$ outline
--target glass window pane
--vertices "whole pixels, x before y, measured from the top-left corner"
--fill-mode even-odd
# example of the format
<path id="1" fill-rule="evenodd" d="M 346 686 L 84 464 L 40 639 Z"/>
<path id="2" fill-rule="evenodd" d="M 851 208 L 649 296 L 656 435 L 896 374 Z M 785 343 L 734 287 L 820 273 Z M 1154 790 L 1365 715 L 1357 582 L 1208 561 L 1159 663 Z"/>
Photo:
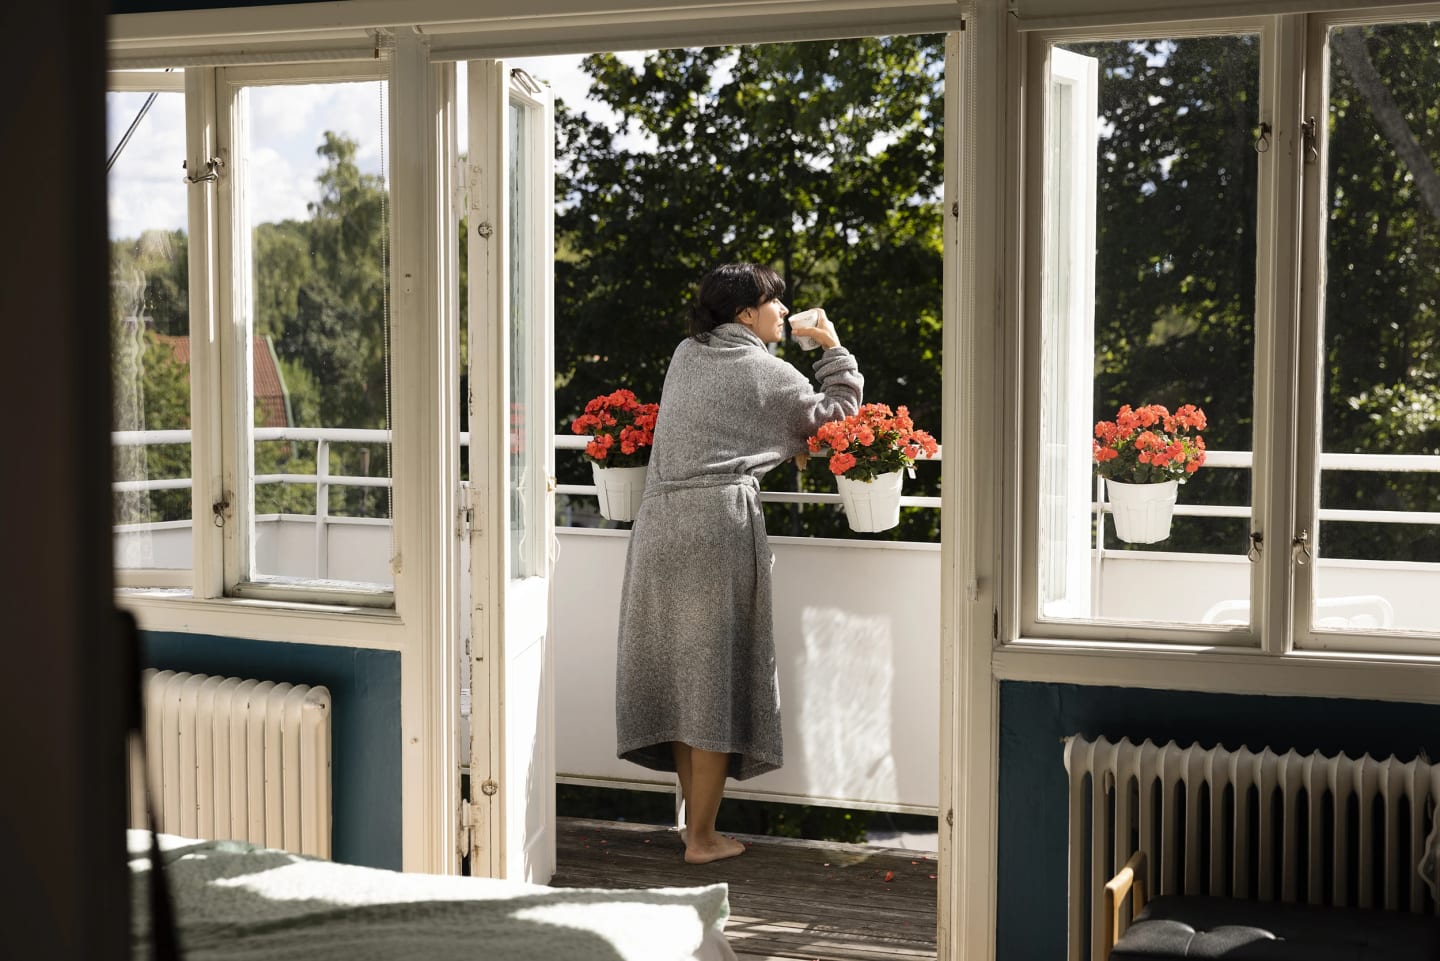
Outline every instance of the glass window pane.
<path id="1" fill-rule="evenodd" d="M 187 225 L 187 200 L 181 165 L 186 155 L 184 102 L 182 92 L 125 93 L 107 95 L 107 146 L 110 152 L 108 216 L 111 260 L 115 562 L 120 569 L 189 569 L 192 564 L 192 534 Z"/>
<path id="2" fill-rule="evenodd" d="M 386 84 L 375 81 L 250 87 L 241 92 L 244 219 L 251 242 L 247 325 L 252 334 L 253 527 L 251 579 L 318 580 L 388 587 L 393 585 L 389 426 L 388 199 L 383 138 Z"/>
<path id="3" fill-rule="evenodd" d="M 530 408 L 543 412 L 544 406 L 537 402 L 536 391 L 550 386 L 535 383 L 535 328 L 531 248 L 536 216 L 531 199 L 534 158 L 530 156 L 532 140 L 530 126 L 538 121 L 531 110 L 512 102 L 508 107 L 509 138 L 506 152 L 509 171 L 508 211 L 510 231 L 509 251 L 510 273 L 510 363 L 509 367 L 510 439 L 509 480 L 510 505 L 509 554 L 510 578 L 521 578 L 543 573 L 543 518 L 536 513 L 544 507 L 547 438 L 542 417 L 530 416 Z"/>
<path id="4" fill-rule="evenodd" d="M 1052 47 L 1045 97 L 1039 313 L 1038 451 L 1028 452 L 1036 471 L 1036 609 L 1040 618 L 1178 623 L 1249 622 L 1250 566 L 1246 559 L 1250 516 L 1254 331 L 1257 112 L 1260 58 L 1257 36 L 1236 35 L 1192 38 L 1065 42 Z M 1163 405 L 1171 415 L 1192 404 L 1208 417 L 1206 466 L 1194 474 L 1144 465 L 1122 470 L 1141 450 L 1129 442 L 1105 469 L 1141 482 L 1142 495 L 1165 490 L 1151 482 L 1178 473 L 1178 501 L 1167 531 L 1161 504 L 1159 529 L 1149 533 L 1116 527 L 1117 505 L 1109 483 L 1097 484 L 1092 443 L 1097 422 L 1114 421 L 1122 406 Z M 1170 438 L 1188 437 L 1186 451 L 1193 455 L 1194 433 L 1176 424 Z"/>
<path id="5" fill-rule="evenodd" d="M 1440 173 L 1440 22 L 1436 21 L 1333 28 L 1329 38 L 1328 174 L 1320 518 L 1314 573 L 1313 622 L 1318 630 L 1416 629 L 1440 633 L 1440 611 L 1430 598 L 1440 565 Z"/>

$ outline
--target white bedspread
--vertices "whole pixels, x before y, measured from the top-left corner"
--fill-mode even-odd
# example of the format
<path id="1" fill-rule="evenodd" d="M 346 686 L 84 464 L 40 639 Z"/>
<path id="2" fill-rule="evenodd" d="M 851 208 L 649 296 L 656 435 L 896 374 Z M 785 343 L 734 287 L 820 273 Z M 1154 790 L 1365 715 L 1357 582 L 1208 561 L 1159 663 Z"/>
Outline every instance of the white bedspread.
<path id="1" fill-rule="evenodd" d="M 722 931 L 729 912 L 727 886 L 638 890 L 563 889 L 478 878 L 412 874 L 338 864 L 236 842 L 208 842 L 161 835 L 162 849 L 175 903 L 181 950 L 186 961 L 255 961 L 290 958 L 310 961 L 421 958 L 431 961 L 499 959 L 543 959 L 547 961 L 669 961 L 734 961 Z M 132 873 L 133 957 L 149 958 L 149 834 L 134 829 L 128 833 Z"/>

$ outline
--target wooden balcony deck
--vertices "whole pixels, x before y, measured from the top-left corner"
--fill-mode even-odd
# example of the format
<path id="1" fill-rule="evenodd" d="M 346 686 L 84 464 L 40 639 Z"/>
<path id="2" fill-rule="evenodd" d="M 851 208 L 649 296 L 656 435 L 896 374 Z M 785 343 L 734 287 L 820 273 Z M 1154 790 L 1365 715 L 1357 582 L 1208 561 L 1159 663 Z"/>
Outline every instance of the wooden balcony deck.
<path id="1" fill-rule="evenodd" d="M 737 835 L 749 848 L 743 856 L 709 865 L 693 866 L 683 863 L 681 842 L 672 830 L 662 827 L 560 817 L 558 821 L 557 870 L 551 884 L 563 887 L 621 887 L 691 886 L 722 881 L 728 884 L 731 915 L 725 932 L 740 961 L 808 959 L 815 961 L 884 961 L 936 958 L 937 865 L 934 854 L 838 843 Z"/>

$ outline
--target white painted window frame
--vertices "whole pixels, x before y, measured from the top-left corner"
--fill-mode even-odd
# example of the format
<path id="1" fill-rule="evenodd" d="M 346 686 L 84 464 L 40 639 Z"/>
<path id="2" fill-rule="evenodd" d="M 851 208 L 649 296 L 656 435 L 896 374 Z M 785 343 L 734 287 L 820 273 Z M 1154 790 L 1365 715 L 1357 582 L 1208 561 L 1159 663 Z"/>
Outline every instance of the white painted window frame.
<path id="1" fill-rule="evenodd" d="M 1296 27 L 1306 83 L 1298 93 L 1295 115 L 1322 118 L 1317 130 L 1317 161 L 1304 167 L 1303 195 L 1300 200 L 1304 216 L 1298 271 L 1302 279 L 1299 303 L 1300 335 L 1297 342 L 1298 376 L 1295 394 L 1315 407 L 1300 414 L 1300 421 L 1310 428 L 1296 431 L 1296 476 L 1303 481 L 1295 485 L 1295 530 L 1319 531 L 1319 464 L 1323 447 L 1319 406 L 1323 403 L 1323 370 L 1325 351 L 1323 334 L 1328 200 L 1328 128 L 1329 76 L 1328 33 L 1334 27 L 1440 19 L 1440 2 L 1421 5 L 1311 15 Z M 1350 652 L 1378 655 L 1433 655 L 1440 651 L 1440 636 L 1408 629 L 1361 632 L 1318 630 L 1314 623 L 1314 564 L 1295 566 L 1291 614 L 1294 650 L 1333 654 Z"/>
<path id="2" fill-rule="evenodd" d="M 1005 619 L 1012 626 L 1005 639 L 1038 639 L 1193 645 L 1212 647 L 1256 647 L 1261 631 L 1181 623 L 1160 625 L 1078 618 L 1041 618 L 1038 607 L 1038 471 L 1027 467 L 1029 452 L 1038 450 L 1040 392 L 1043 388 L 1040 366 L 1043 247 L 1046 239 L 1044 184 L 1049 78 L 1049 53 L 1052 43 L 1069 40 L 1124 40 L 1155 36 L 1180 37 L 1255 34 L 1261 39 L 1259 119 L 1269 120 L 1272 112 L 1268 71 L 1276 60 L 1275 18 L 1249 18 L 1029 31 L 1017 37 L 1028 94 L 1023 106 L 1025 238 L 1012 269 L 1022 306 L 1008 354 L 1015 382 L 1022 385 L 1022 395 L 1011 399 L 1015 409 L 1007 429 L 1026 440 L 1017 449 L 1007 515 L 1013 536 L 1007 539 L 1011 556 L 1006 566 L 1016 571 L 1015 613 Z M 1266 334 L 1272 314 L 1257 292 L 1254 477 L 1263 476 L 1268 466 L 1262 437 L 1271 418 L 1263 413 L 1266 403 Z M 1272 152 L 1260 155 L 1260 183 L 1257 190 L 1257 285 L 1262 292 L 1266 287 L 1265 211 L 1274 200 L 1265 171 Z M 1263 530 L 1266 510 L 1259 482 L 1253 485 L 1252 527 Z M 1251 569 L 1251 598 L 1257 597 L 1259 572 Z M 1085 444 L 1088 433 L 1076 440 Z"/>
<path id="3" fill-rule="evenodd" d="M 1261 37 L 1260 119 L 1272 124 L 1273 149 L 1261 155 L 1257 202 L 1256 370 L 1252 529 L 1265 532 L 1266 548 L 1251 571 L 1251 623 L 1247 630 L 1186 624 L 1156 625 L 1038 618 L 1035 579 L 1037 558 L 1034 474 L 1017 454 L 1002 485 L 1004 514 L 1011 536 L 1004 539 L 1002 567 L 1015 573 L 1003 610 L 996 610 L 997 642 L 1016 651 L 1073 644 L 1077 650 L 1231 651 L 1281 656 L 1304 652 L 1349 658 L 1411 656 L 1440 664 L 1438 637 L 1421 631 L 1317 632 L 1311 625 L 1312 567 L 1295 563 L 1289 541 L 1302 530 L 1317 529 L 1319 434 L 1300 430 L 1299 424 L 1318 425 L 1324 249 L 1325 141 L 1317 164 L 1302 165 L 1296 125 L 1283 119 L 1326 113 L 1325 36 L 1331 26 L 1440 17 L 1440 3 L 1324 15 L 1300 15 L 1115 25 L 1016 32 L 1010 47 L 1025 59 L 1014 68 L 1026 78 L 1023 129 L 1010 132 L 1026 144 L 1024 195 L 1028 245 L 1015 250 L 1010 275 L 1023 305 L 1004 354 L 1014 383 L 1027 386 L 1010 398 L 1017 412 L 1002 428 L 1028 438 L 1020 450 L 1033 450 L 1038 440 L 1038 306 L 1041 287 L 1039 250 L 1044 227 L 1041 185 L 1047 50 L 1057 40 L 1256 33 Z"/>
<path id="4" fill-rule="evenodd" d="M 107 91 L 112 92 L 141 93 L 181 93 L 185 98 L 186 111 L 185 156 L 186 169 L 193 169 L 194 157 L 204 150 L 204 125 L 194 123 L 188 89 L 193 83 L 184 70 L 169 73 L 157 71 L 110 71 L 107 75 Z M 195 477 L 200 473 L 202 452 L 197 451 L 192 434 L 191 454 L 192 500 L 192 564 L 190 568 L 115 568 L 115 584 L 120 588 L 173 590 L 189 588 L 195 580 L 197 567 L 203 567 L 202 549 L 194 532 Z M 203 285 L 189 296 L 190 310 L 207 311 L 208 305 L 204 284 L 208 276 L 206 238 L 188 236 L 189 272 L 186 286 Z M 187 194 L 187 234 L 193 235 L 197 216 L 203 223 L 208 211 L 208 192 L 191 187 Z M 191 366 L 193 384 L 196 361 L 192 357 Z"/>
<path id="5" fill-rule="evenodd" d="M 218 182 L 220 255 L 217 262 L 220 293 L 222 384 L 220 402 L 224 496 L 230 504 L 223 527 L 224 591 L 227 596 L 261 600 L 328 603 L 356 607 L 388 608 L 395 604 L 395 591 L 381 587 L 329 587 L 313 582 L 282 582 L 258 576 L 254 570 L 253 486 L 254 451 L 251 433 L 253 320 L 242 312 L 251 301 L 252 276 L 250 226 L 243 221 L 245 179 L 238 175 L 246 158 L 237 154 L 238 145 L 244 142 L 244 116 L 239 104 L 242 91 L 247 88 L 391 80 L 388 58 L 333 63 L 223 67 L 215 74 L 220 155 L 230 173 Z M 398 512 L 407 479 L 396 457 L 392 457 L 392 498 Z M 395 360 L 395 344 L 388 345 L 392 366 L 392 406 L 408 388 Z M 392 303 L 398 304 L 398 286 L 392 281 Z M 393 134 L 381 148 L 392 152 Z M 401 556 L 397 524 L 395 550 Z M 400 329 L 391 315 L 391 331 Z M 392 450 L 396 432 L 392 423 Z"/>
<path id="6" fill-rule="evenodd" d="M 224 527 L 196 523 L 193 571 L 178 573 L 188 591 L 121 591 L 117 601 L 137 615 L 143 629 L 391 651 L 401 654 L 402 844 L 405 869 L 449 872 L 458 869 L 453 819 L 444 815 L 458 801 L 458 760 L 450 729 L 458 712 L 458 683 L 453 683 L 458 627 L 455 592 L 458 544 L 453 537 L 458 495 L 457 300 L 445 287 L 457 281 L 457 243 L 447 221 L 454 165 L 440 160 L 455 132 L 453 66 L 434 64 L 415 33 L 396 38 L 392 57 L 376 61 L 373 42 L 300 56 L 285 44 L 280 59 L 295 58 L 300 64 L 268 64 L 267 50 L 233 50 L 207 58 L 227 65 L 186 67 L 183 82 L 187 97 L 187 163 L 196 170 L 217 153 L 227 85 L 388 78 L 391 82 L 386 126 L 390 141 L 392 330 L 408 332 L 392 338 L 392 442 L 395 492 L 395 583 L 378 608 L 356 593 L 311 588 L 235 591 L 246 546 L 233 510 Z M 193 474 L 196 517 L 210 517 L 210 505 L 238 488 L 237 479 L 248 475 L 251 456 L 237 418 L 247 410 L 250 354 L 243 325 L 235 322 L 231 302 L 249 270 L 232 259 L 239 244 L 225 177 L 216 186 L 192 188 L 190 200 Z M 141 575 L 130 587 L 154 586 L 154 579 Z"/>

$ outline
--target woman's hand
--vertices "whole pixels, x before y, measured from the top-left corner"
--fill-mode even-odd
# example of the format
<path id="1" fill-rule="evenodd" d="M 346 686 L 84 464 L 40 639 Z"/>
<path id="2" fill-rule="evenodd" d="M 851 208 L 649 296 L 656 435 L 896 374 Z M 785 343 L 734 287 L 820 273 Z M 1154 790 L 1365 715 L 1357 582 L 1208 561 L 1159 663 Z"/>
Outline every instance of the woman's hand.
<path id="1" fill-rule="evenodd" d="M 806 337 L 812 339 L 823 349 L 829 349 L 840 346 L 840 342 L 834 326 L 829 320 L 823 308 L 817 308 L 818 316 L 816 326 L 792 326 L 791 331 L 792 337 Z"/>

